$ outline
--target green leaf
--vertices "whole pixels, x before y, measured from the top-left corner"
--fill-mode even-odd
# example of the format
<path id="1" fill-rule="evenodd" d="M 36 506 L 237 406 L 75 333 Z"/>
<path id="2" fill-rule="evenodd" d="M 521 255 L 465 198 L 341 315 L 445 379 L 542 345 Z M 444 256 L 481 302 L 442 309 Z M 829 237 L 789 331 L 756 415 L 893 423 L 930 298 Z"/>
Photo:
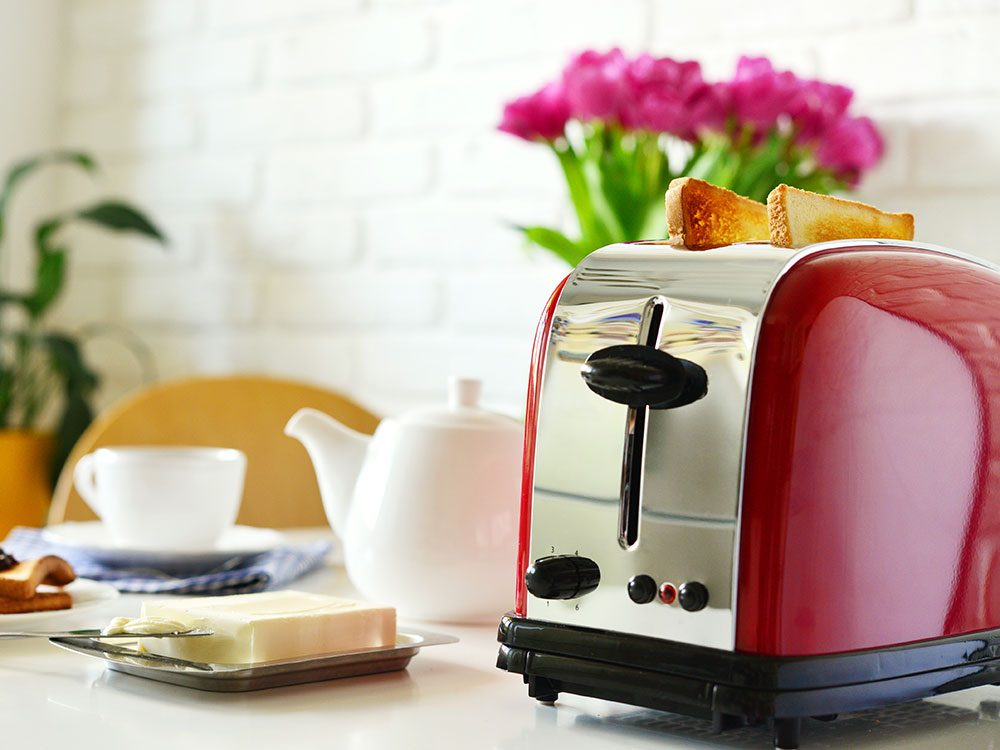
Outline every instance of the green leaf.
<path id="1" fill-rule="evenodd" d="M 28 158 L 16 163 L 9 170 L 3 188 L 0 192 L 0 203 L 5 203 L 9 198 L 15 186 L 31 173 L 40 167 L 47 164 L 65 163 L 78 166 L 88 172 L 93 173 L 97 171 L 96 161 L 87 153 L 72 151 L 55 151 Z"/>
<path id="2" fill-rule="evenodd" d="M 79 211 L 75 214 L 76 218 L 90 222 L 106 228 L 118 231 L 132 231 L 166 244 L 166 237 L 143 212 L 129 205 L 119 201 L 105 201 Z"/>
<path id="3" fill-rule="evenodd" d="M 557 230 L 541 226 L 533 226 L 531 227 L 519 227 L 528 240 L 554 253 L 572 266 L 576 265 L 589 253 L 586 249 L 581 247 Z"/>
<path id="4" fill-rule="evenodd" d="M 41 252 L 49 249 L 49 241 L 53 234 L 63 226 L 65 220 L 61 217 L 57 217 L 40 223 L 35 230 L 35 244 L 37 249 Z"/>
<path id="5" fill-rule="evenodd" d="M 16 304 L 25 305 L 27 299 L 26 295 L 0 290 L 0 306 L 7 304 Z"/>
<path id="6" fill-rule="evenodd" d="M 165 236 L 142 212 L 126 204 L 116 201 L 104 201 L 73 213 L 55 217 L 38 225 L 35 231 L 35 241 L 37 256 L 35 291 L 23 298 L 23 304 L 33 318 L 38 319 L 58 297 L 65 283 L 66 252 L 64 248 L 51 245 L 53 235 L 72 219 L 83 220 L 114 231 L 132 231 L 164 243 Z"/>
<path id="7" fill-rule="evenodd" d="M 659 198 L 647 208 L 645 218 L 637 234 L 637 239 L 643 240 L 660 239 L 666 238 L 668 234 L 665 208 L 662 198 Z"/>
<path id="8" fill-rule="evenodd" d="M 750 152 L 732 186 L 733 190 L 741 195 L 763 202 L 772 188 L 781 182 L 778 173 L 779 164 L 787 164 L 785 157 L 790 146 L 790 136 L 782 136 L 774 130 L 764 143 Z"/>
<path id="9" fill-rule="evenodd" d="M 6 209 L 15 188 L 24 178 L 37 169 L 45 164 L 64 163 L 75 165 L 90 173 L 97 171 L 96 163 L 89 154 L 73 151 L 54 151 L 29 158 L 16 163 L 10 168 L 3 186 L 0 190 L 0 241 L 4 237 Z"/>
<path id="10" fill-rule="evenodd" d="M 34 319 L 40 317 L 58 296 L 62 289 L 65 279 L 65 251 L 60 249 L 46 251 L 40 254 L 36 270 L 36 286 L 34 291 L 25 301 L 25 306 Z"/>
<path id="11" fill-rule="evenodd" d="M 628 238 L 615 206 L 610 203 L 603 184 L 609 179 L 604 170 L 621 169 L 621 161 L 626 155 L 622 148 L 621 131 L 608 124 L 592 123 L 585 139 L 585 148 L 583 156 L 579 161 L 580 175 L 587 190 L 594 221 L 593 233 L 583 232 L 582 244 L 591 250 Z M 627 189 L 628 179 L 633 172 L 625 166 L 624 172 L 613 176 L 623 188 Z"/>
<path id="12" fill-rule="evenodd" d="M 5 428 L 9 426 L 11 409 L 13 402 L 13 374 L 10 368 L 4 366 L 0 368 L 0 428 Z"/>
<path id="13" fill-rule="evenodd" d="M 23 297 L 23 305 L 33 319 L 38 319 L 58 296 L 62 289 L 65 279 L 65 249 L 50 246 L 52 235 L 63 226 L 63 218 L 55 218 L 39 224 L 35 231 L 36 260 L 35 288 L 31 293 Z"/>
<path id="14" fill-rule="evenodd" d="M 711 182 L 713 177 L 721 168 L 721 166 L 725 161 L 727 154 L 725 148 L 713 147 L 705 150 L 687 166 L 686 172 L 686 176 Z"/>
<path id="15" fill-rule="evenodd" d="M 64 395 L 63 407 L 56 429 L 56 446 L 53 459 L 52 476 L 54 482 L 74 445 L 93 419 L 93 411 L 90 400 L 99 382 L 98 375 L 85 364 L 78 343 L 66 334 L 45 334 L 38 341 L 48 353 L 53 369 L 60 381 Z"/>
<path id="16" fill-rule="evenodd" d="M 630 150 L 622 147 L 622 138 L 613 138 L 605 149 L 598 155 L 596 179 L 605 202 L 606 210 L 615 218 L 605 223 L 612 228 L 612 241 L 637 240 L 647 199 L 643 185 L 644 171 L 649 167 L 637 146 Z"/>
<path id="17" fill-rule="evenodd" d="M 55 333 L 44 334 L 40 339 L 41 344 L 49 354 L 55 372 L 76 393 L 80 393 L 89 396 L 99 383 L 99 378 L 84 362 L 78 343 L 74 339 L 67 335 Z"/>
<path id="18" fill-rule="evenodd" d="M 577 217 L 582 235 L 581 244 L 592 249 L 608 244 L 612 241 L 612 235 L 598 214 L 592 187 L 592 182 L 587 175 L 589 160 L 578 156 L 571 146 L 565 149 L 555 149 L 557 156 L 562 167 L 569 192 Z"/>
<path id="19" fill-rule="evenodd" d="M 818 169 L 803 175 L 792 173 L 784 181 L 791 186 L 823 194 L 831 194 L 845 189 L 847 185 L 827 170 Z"/>

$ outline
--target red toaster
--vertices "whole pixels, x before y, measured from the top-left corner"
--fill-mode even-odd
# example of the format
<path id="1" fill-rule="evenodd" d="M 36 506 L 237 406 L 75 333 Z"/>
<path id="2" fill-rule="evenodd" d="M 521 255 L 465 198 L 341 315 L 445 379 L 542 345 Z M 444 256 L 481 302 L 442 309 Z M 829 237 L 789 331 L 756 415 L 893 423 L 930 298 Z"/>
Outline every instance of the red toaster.
<path id="1" fill-rule="evenodd" d="M 536 337 L 528 392 L 515 609 L 500 623 L 498 667 L 523 675 L 530 696 L 551 703 L 562 691 L 702 717 L 723 728 L 771 722 L 777 746 L 797 748 L 802 722 L 1000 681 L 1000 269 L 944 248 L 897 241 L 851 240 L 790 251 L 755 242 L 690 253 L 647 242 L 612 246 L 589 255 L 555 291 L 544 311 Z"/>

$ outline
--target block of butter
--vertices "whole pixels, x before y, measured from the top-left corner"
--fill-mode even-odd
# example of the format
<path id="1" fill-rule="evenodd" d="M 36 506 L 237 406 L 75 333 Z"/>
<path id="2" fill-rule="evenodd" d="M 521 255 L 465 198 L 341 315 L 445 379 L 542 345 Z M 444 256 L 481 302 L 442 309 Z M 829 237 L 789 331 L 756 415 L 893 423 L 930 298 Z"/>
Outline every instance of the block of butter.
<path id="1" fill-rule="evenodd" d="M 394 645 L 396 636 L 396 616 L 393 608 L 340 598 L 294 591 L 278 591 L 217 597 L 143 602 L 141 617 L 167 618 L 193 628 L 212 629 L 215 635 L 187 638 L 143 639 L 142 645 L 149 652 L 195 661 L 222 664 L 247 664 L 290 659 Z"/>

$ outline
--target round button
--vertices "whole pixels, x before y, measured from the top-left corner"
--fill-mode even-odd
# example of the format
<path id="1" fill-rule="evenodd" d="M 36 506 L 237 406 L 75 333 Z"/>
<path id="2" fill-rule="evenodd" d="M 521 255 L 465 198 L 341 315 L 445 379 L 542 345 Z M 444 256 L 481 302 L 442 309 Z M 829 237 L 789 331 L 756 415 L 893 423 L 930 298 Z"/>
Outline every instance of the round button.
<path id="1" fill-rule="evenodd" d="M 671 605 L 676 601 L 678 593 L 676 588 L 672 583 L 666 582 L 660 585 L 658 594 L 661 602 L 667 605 Z"/>
<path id="2" fill-rule="evenodd" d="M 686 582 L 679 587 L 678 593 L 678 597 L 681 607 L 687 611 L 693 612 L 701 610 L 707 606 L 709 595 L 707 588 L 701 582 Z"/>
<path id="3" fill-rule="evenodd" d="M 645 574 L 641 574 L 630 578 L 627 588 L 630 599 L 637 604 L 645 604 L 651 602 L 657 595 L 657 585 L 653 578 Z"/>

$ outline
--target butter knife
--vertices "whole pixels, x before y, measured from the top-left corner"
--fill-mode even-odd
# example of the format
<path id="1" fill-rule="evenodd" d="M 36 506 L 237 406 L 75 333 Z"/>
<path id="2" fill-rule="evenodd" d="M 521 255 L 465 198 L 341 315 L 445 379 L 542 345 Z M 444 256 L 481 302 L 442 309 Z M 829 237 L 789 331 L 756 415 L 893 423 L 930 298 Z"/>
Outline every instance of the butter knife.
<path id="1" fill-rule="evenodd" d="M 0 632 L 0 640 L 9 639 L 36 638 L 87 638 L 95 640 L 106 639 L 166 638 L 195 637 L 214 635 L 214 631 L 203 629 L 193 629 L 172 632 L 151 634 L 126 634 L 104 635 L 100 629 L 83 629 L 79 630 L 43 632 L 27 631 L 14 631 Z"/>

